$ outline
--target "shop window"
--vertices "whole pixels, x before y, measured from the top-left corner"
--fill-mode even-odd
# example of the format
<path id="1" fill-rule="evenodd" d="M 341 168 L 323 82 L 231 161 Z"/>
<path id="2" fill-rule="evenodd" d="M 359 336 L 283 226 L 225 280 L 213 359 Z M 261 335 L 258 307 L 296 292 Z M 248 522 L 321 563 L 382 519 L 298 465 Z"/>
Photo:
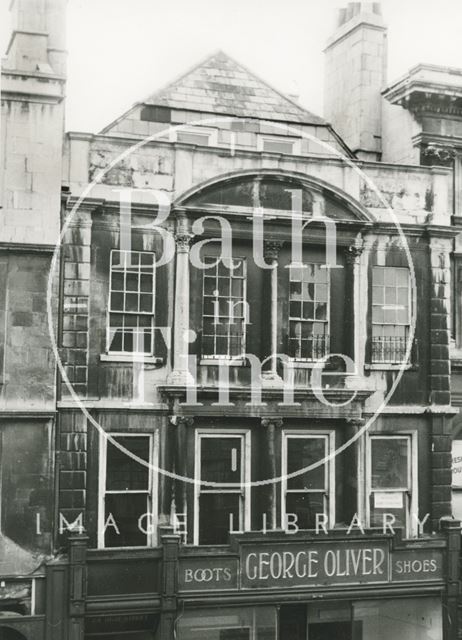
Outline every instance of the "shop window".
<path id="1" fill-rule="evenodd" d="M 230 530 L 237 531 L 250 529 L 250 492 L 248 484 L 250 477 L 250 432 L 214 433 L 198 433 L 196 443 L 195 525 L 194 536 L 194 543 L 203 545 L 220 544 L 227 544 Z"/>
<path id="2" fill-rule="evenodd" d="M 155 279 L 155 254 L 150 252 L 112 250 L 111 256 L 109 311 L 109 317 L 107 337 L 107 348 L 109 353 L 123 354 L 133 353 L 153 355 L 154 333 Z"/>
<path id="3" fill-rule="evenodd" d="M 452 510 L 454 518 L 462 520 L 462 440 L 454 440 L 452 444 Z"/>
<path id="4" fill-rule="evenodd" d="M 401 364 L 405 358 L 410 327 L 410 281 L 409 270 L 406 268 L 375 266 L 372 271 L 372 326 L 371 359 L 372 363 Z"/>
<path id="5" fill-rule="evenodd" d="M 268 606 L 264 607 L 223 607 L 219 610 L 209 609 L 187 610 L 178 620 L 176 636 L 178 640 L 276 640 L 277 626 L 277 614 L 276 607 Z"/>
<path id="6" fill-rule="evenodd" d="M 334 471 L 334 459 L 329 459 L 335 448 L 334 433 L 292 433 L 284 432 L 282 446 L 282 511 L 283 517 L 282 528 L 286 528 L 286 514 L 295 514 L 297 518 L 297 524 L 300 529 L 314 529 L 316 525 L 316 514 L 320 514 L 319 522 L 327 522 L 329 527 L 333 527 L 335 514 L 334 495 L 335 480 Z M 313 469 L 306 471 L 302 470 L 317 464 Z"/>
<path id="7" fill-rule="evenodd" d="M 124 547 L 151 546 L 155 544 L 155 521 L 157 517 L 157 474 L 153 471 L 154 461 L 157 457 L 153 436 L 144 434 L 127 434 L 111 436 L 112 442 L 103 434 L 100 440 L 101 459 L 100 464 L 100 494 L 98 540 L 98 547 Z"/>
<path id="8" fill-rule="evenodd" d="M 326 355 L 329 351 L 329 311 L 330 289 L 329 270 L 320 264 L 311 263 L 295 267 L 290 267 L 289 296 L 289 356 L 297 360 L 308 361 L 318 360 Z"/>
<path id="9" fill-rule="evenodd" d="M 369 437 L 367 461 L 369 523 L 371 527 L 378 527 L 383 530 L 385 518 L 395 528 L 403 528 L 406 534 L 415 534 L 416 518 L 411 516 L 417 515 L 416 456 L 416 448 L 411 435 L 374 435 Z"/>
<path id="10" fill-rule="evenodd" d="M 211 265 L 203 271 L 203 307 L 202 330 L 202 358 L 241 358 L 245 353 L 245 345 L 247 314 L 246 289 L 246 264 L 244 259 L 234 258 L 232 265 L 226 265 L 222 260 L 217 263 L 217 257 L 205 257 L 204 263 Z"/>

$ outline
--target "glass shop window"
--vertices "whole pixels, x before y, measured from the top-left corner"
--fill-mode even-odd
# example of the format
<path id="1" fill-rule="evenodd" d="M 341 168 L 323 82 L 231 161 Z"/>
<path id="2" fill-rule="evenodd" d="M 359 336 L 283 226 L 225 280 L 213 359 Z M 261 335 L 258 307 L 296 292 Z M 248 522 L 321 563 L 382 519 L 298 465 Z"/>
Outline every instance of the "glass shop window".
<path id="1" fill-rule="evenodd" d="M 372 363 L 378 363 L 399 364 L 404 361 L 405 357 L 410 326 L 410 282 L 409 269 L 405 268 L 375 266 L 372 271 L 372 338 L 371 359 Z"/>
<path id="2" fill-rule="evenodd" d="M 119 446 L 117 446 L 105 438 L 101 438 L 101 449 L 102 453 L 101 472 L 100 520 L 98 529 L 99 547 L 121 547 L 150 546 L 155 544 L 155 520 L 157 516 L 156 491 L 157 477 L 152 467 L 154 456 L 152 435 L 130 435 L 111 436 Z"/>
<path id="3" fill-rule="evenodd" d="M 205 257 L 204 262 L 211 265 L 203 271 L 203 307 L 202 330 L 202 358 L 239 358 L 245 354 L 245 345 L 247 314 L 246 289 L 246 264 L 244 259 L 237 258 L 233 259 L 232 269 L 222 261 L 217 263 L 217 257 Z"/>
<path id="4" fill-rule="evenodd" d="M 237 531 L 249 528 L 250 504 L 248 483 L 250 475 L 249 470 L 249 433 L 235 434 L 208 434 L 200 433 L 198 437 L 196 455 L 196 479 L 205 484 L 196 484 L 196 501 L 194 543 L 204 545 L 227 544 L 230 530 Z"/>
<path id="5" fill-rule="evenodd" d="M 326 355 L 329 351 L 329 314 L 330 286 L 329 269 L 323 268 L 322 264 L 311 263 L 296 267 L 290 267 L 289 296 L 289 356 L 297 360 L 306 361 L 318 360 Z"/>
<path id="6" fill-rule="evenodd" d="M 282 487 L 282 511 L 283 517 L 282 528 L 286 528 L 286 514 L 297 514 L 297 525 L 302 529 L 314 529 L 316 524 L 316 514 L 325 514 L 329 526 L 333 526 L 334 514 L 334 460 L 325 460 L 334 448 L 334 432 L 327 434 L 316 435 L 296 434 L 283 434 Z M 308 471 L 303 470 L 317 463 L 322 463 Z"/>
<path id="7" fill-rule="evenodd" d="M 125 251 L 112 250 L 111 256 L 109 310 L 108 317 L 107 340 L 107 349 L 109 353 L 117 353 L 122 354 L 133 353 L 153 355 L 154 343 L 155 276 L 155 254 L 151 252 Z"/>
<path id="8" fill-rule="evenodd" d="M 457 519 L 462 519 L 462 440 L 454 440 L 452 444 L 452 508 L 453 516 Z"/>
<path id="9" fill-rule="evenodd" d="M 411 515 L 414 511 L 414 500 L 415 496 L 414 479 L 416 475 L 413 466 L 413 445 L 411 435 L 388 435 L 386 436 L 370 436 L 369 441 L 368 462 L 369 504 L 370 526 L 383 528 L 384 514 L 391 514 L 396 519 L 393 528 L 403 527 L 408 534 L 411 527 Z"/>
<path id="10" fill-rule="evenodd" d="M 177 626 L 177 640 L 277 640 L 277 616 L 276 607 L 266 606 L 268 607 L 240 608 L 231 607 L 227 608 L 187 611 L 179 618 Z"/>

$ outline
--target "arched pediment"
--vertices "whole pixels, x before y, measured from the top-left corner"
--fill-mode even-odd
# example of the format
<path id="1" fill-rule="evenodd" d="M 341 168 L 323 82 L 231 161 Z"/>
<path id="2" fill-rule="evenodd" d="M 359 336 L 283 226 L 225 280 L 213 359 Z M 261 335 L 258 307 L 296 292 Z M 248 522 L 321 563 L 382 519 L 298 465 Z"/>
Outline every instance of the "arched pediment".
<path id="1" fill-rule="evenodd" d="M 175 206 L 184 209 L 220 212 L 242 212 L 248 214 L 258 208 L 286 215 L 293 211 L 301 211 L 307 215 L 323 215 L 337 221 L 371 223 L 373 219 L 368 210 L 348 194 L 334 186 L 318 178 L 299 173 L 289 173 L 276 170 L 263 170 L 258 172 L 249 171 L 227 174 L 214 178 L 190 189 L 176 200 Z"/>

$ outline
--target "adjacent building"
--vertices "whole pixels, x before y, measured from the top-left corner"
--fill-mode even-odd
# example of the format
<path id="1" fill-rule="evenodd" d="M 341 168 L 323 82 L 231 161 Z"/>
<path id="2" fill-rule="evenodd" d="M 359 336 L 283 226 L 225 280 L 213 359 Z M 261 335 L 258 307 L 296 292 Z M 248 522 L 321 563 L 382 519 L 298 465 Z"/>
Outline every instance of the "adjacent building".
<path id="1" fill-rule="evenodd" d="M 35 546 L 47 543 L 39 582 L 15 563 L 3 582 L 12 590 L 22 583 L 43 584 L 43 611 L 14 610 L 0 626 L 4 638 L 186 640 L 456 639 L 458 631 L 460 524 L 458 520 L 457 460 L 451 475 L 451 455 L 457 459 L 459 313 L 456 293 L 459 189 L 458 110 L 460 71 L 421 66 L 393 85 L 386 83 L 386 27 L 377 4 L 351 3 L 339 13 L 338 28 L 326 47 L 326 121 L 303 108 L 224 53 L 217 52 L 95 134 L 68 132 L 62 155 L 61 210 L 53 209 L 53 235 L 33 276 L 42 279 L 42 302 L 48 292 L 51 335 L 42 331 L 48 352 L 57 344 L 58 376 L 54 384 L 54 360 L 50 358 L 50 406 L 45 417 L 34 415 L 30 433 L 49 428 L 40 452 L 48 464 L 48 511 L 27 498 L 34 526 L 11 524 L 11 543 L 23 555 L 31 547 L 20 537 L 36 530 Z M 8 525 L 8 462 L 27 449 L 18 434 L 28 433 L 26 417 L 4 413 L 2 448 L 2 534 Z M 4 326 L 7 346 L 16 311 L 7 300 Z M 15 486 L 23 497 L 24 479 L 36 483 L 24 469 Z M 32 249 L 1 245 L 9 257 Z M 27 332 L 38 345 L 36 317 Z M 15 178 L 5 170 L 4 195 Z M 34 613 L 45 614 L 33 630 Z M 18 280 L 16 294 L 26 287 Z"/>

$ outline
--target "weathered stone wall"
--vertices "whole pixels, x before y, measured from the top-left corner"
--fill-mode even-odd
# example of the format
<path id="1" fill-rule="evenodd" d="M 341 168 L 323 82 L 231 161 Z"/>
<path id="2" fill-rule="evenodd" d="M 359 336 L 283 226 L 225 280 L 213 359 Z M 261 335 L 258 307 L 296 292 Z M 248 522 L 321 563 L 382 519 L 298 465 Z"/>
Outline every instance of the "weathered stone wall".
<path id="1" fill-rule="evenodd" d="M 3 322 L 0 327 L 0 335 L 2 339 L 3 357 L 0 361 L 0 368 L 3 372 L 3 382 L 0 386 L 0 409 L 12 411 L 17 410 L 22 411 L 53 410 L 55 399 L 55 360 L 50 340 L 46 302 L 46 294 L 50 262 L 50 256 L 46 254 L 17 253 L 0 250 L 0 305 Z M 57 309 L 56 298 L 53 298 L 53 310 Z"/>

